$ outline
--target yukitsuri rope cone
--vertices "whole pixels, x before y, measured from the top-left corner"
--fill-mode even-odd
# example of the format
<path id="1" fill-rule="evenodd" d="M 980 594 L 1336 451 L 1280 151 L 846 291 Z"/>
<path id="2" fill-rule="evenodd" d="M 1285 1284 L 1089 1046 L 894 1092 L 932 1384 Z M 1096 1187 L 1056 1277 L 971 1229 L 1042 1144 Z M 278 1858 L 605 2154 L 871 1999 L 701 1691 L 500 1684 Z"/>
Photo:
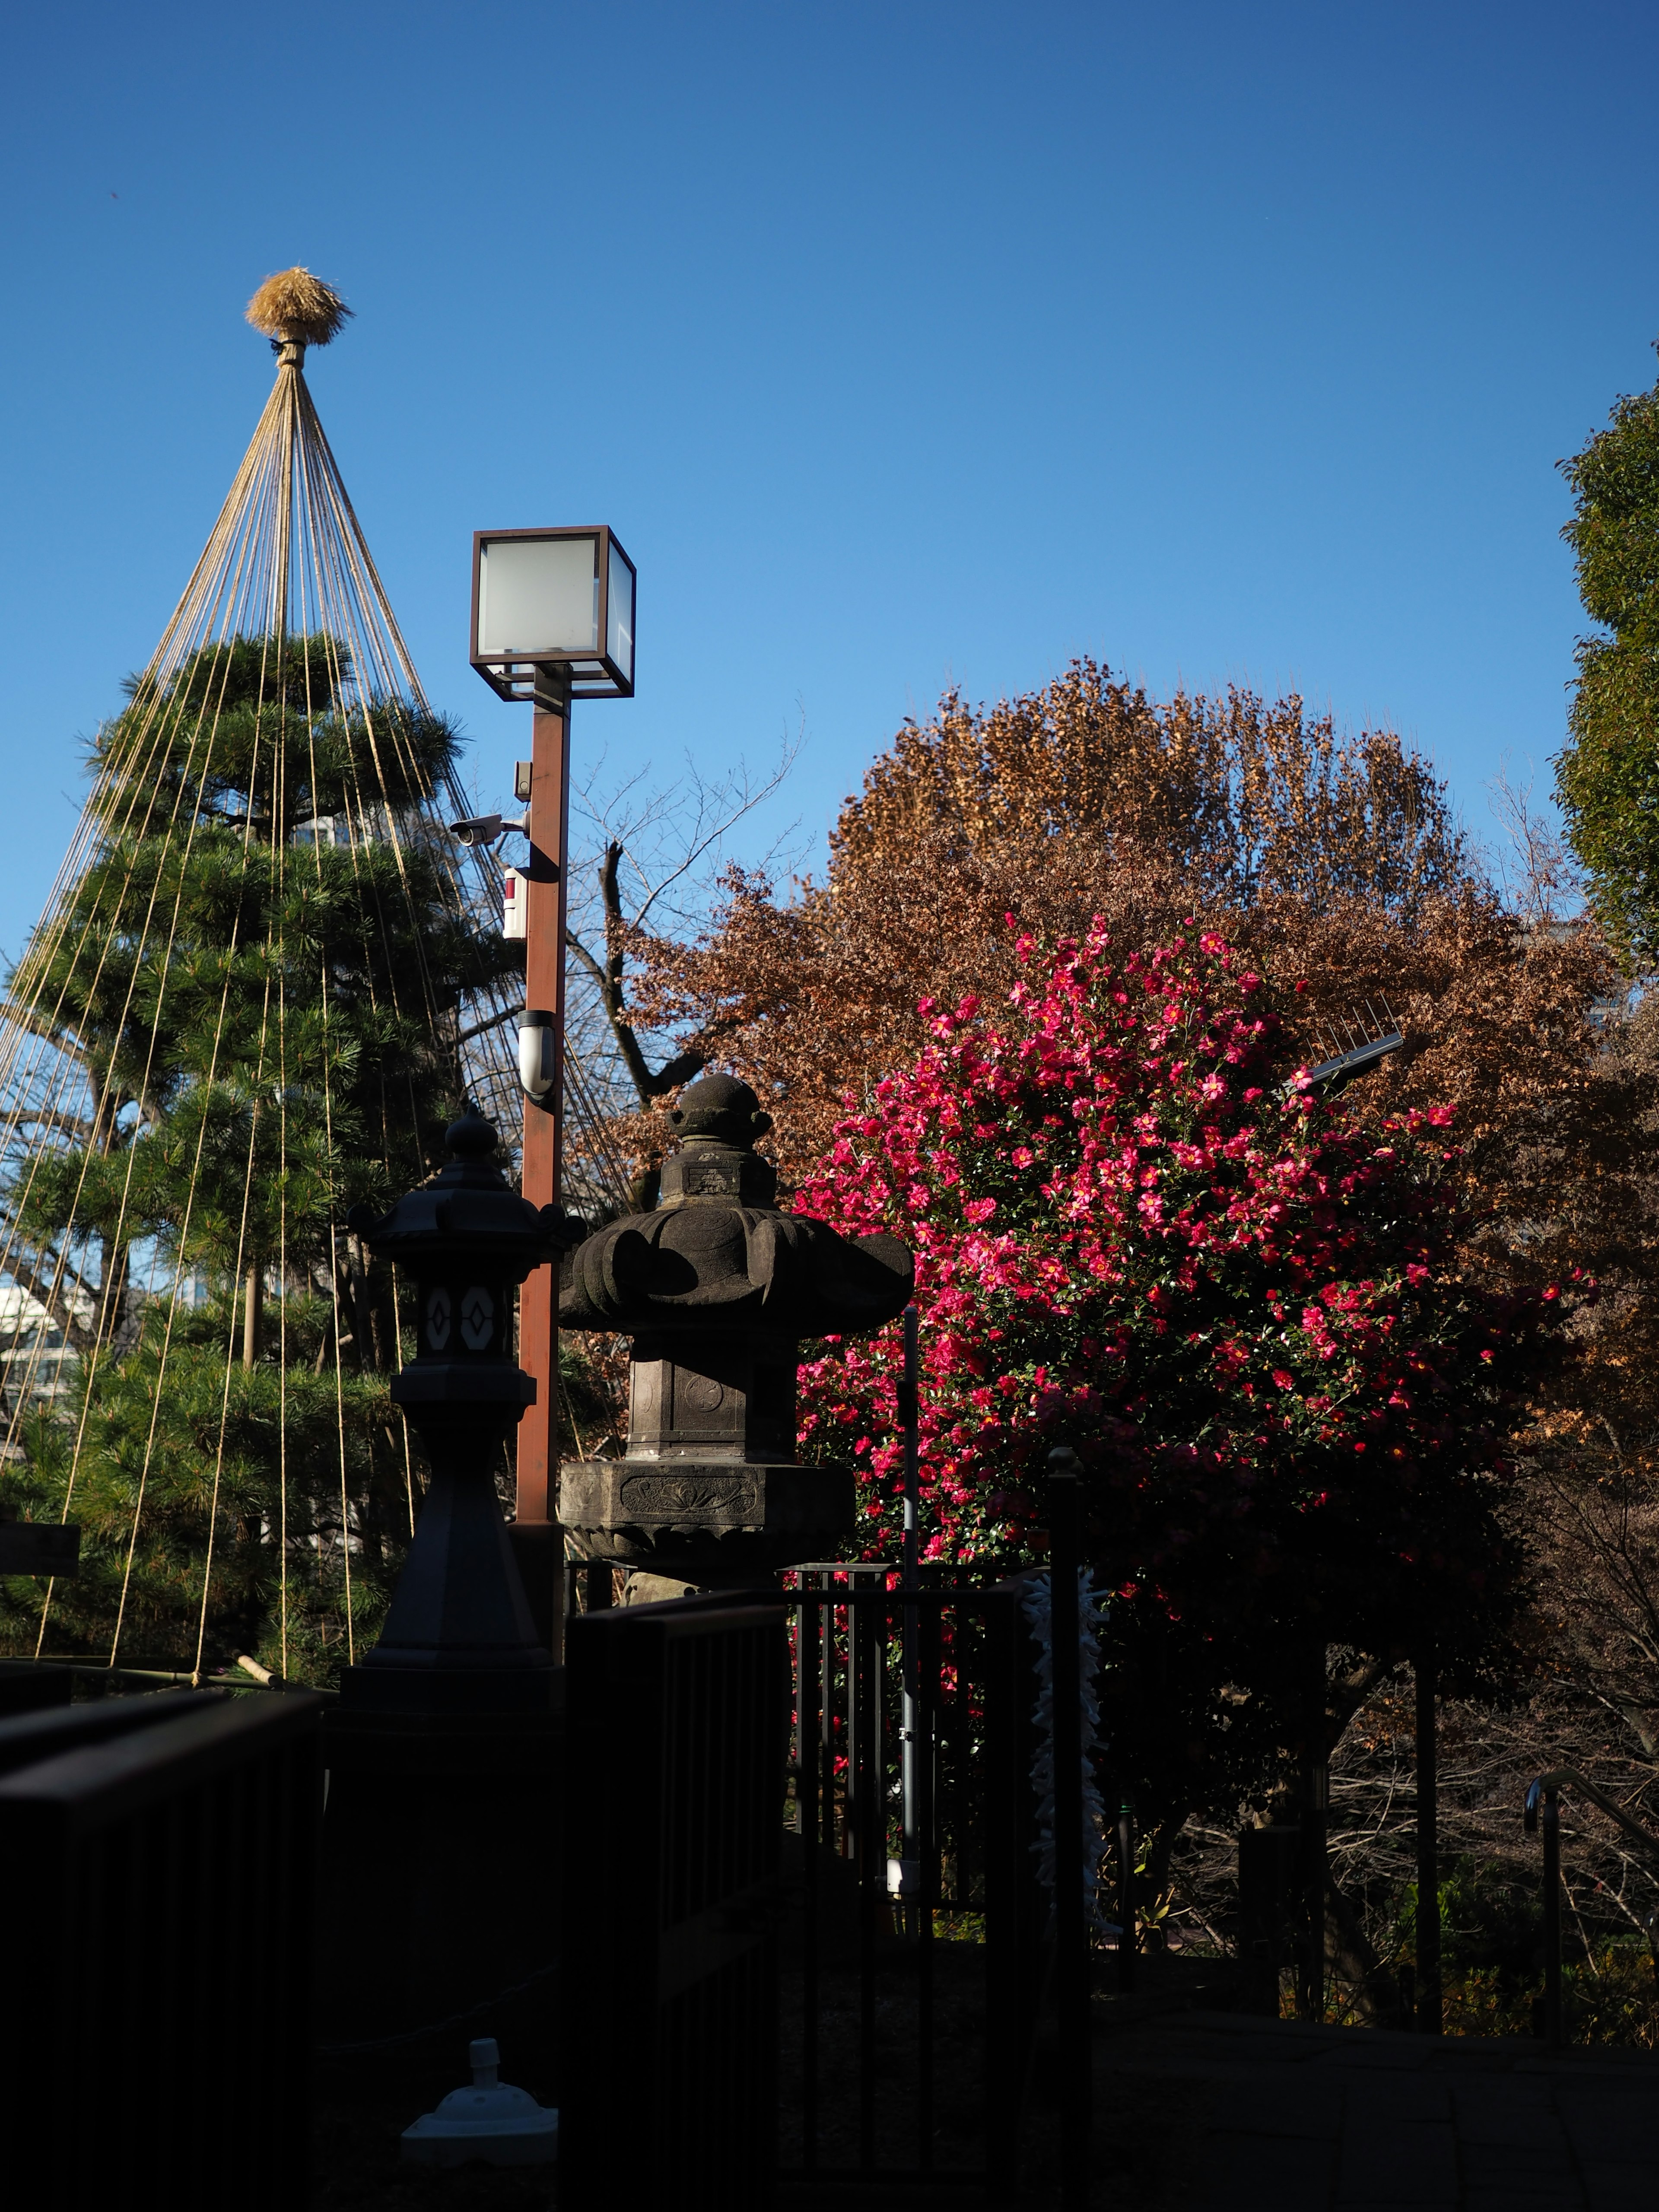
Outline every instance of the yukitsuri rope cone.
<path id="1" fill-rule="evenodd" d="M 309 270 L 269 276 L 246 310 L 276 352 L 276 381 L 211 535 L 151 660 L 91 746 L 92 791 L 47 905 L 0 998 L 0 1510 L 83 1525 L 82 1576 L 54 1585 L 0 1583 L 0 1646 L 202 1670 L 246 1650 L 287 1676 L 325 1680 L 371 1626 L 414 1516 L 414 1474 L 386 1389 L 400 1358 L 401 1294 L 337 1225 L 356 1197 L 383 1206 L 426 1171 L 434 1128 L 470 1096 L 512 1143 L 520 1120 L 514 1025 L 523 979 L 501 936 L 498 864 L 455 845 L 442 824 L 475 810 L 458 781 L 456 733 L 428 704 L 304 380 L 305 350 L 335 337 L 351 310 Z M 579 1059 L 567 1109 L 589 1118 Z"/>

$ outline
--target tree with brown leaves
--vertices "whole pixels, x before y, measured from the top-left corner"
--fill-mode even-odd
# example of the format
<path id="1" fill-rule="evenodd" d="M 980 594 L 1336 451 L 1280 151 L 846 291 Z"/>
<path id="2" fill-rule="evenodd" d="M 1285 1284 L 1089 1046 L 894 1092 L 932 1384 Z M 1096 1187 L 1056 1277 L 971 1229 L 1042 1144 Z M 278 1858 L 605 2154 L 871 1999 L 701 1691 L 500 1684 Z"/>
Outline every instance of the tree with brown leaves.
<path id="1" fill-rule="evenodd" d="M 1601 1303 L 1579 1325 L 1579 1359 L 1535 1399 L 1522 1509 L 1539 1563 L 1534 1702 L 1510 1723 L 1512 1763 L 1572 1756 L 1639 1808 L 1659 1778 L 1659 1671 L 1651 1657 L 1659 1581 L 1659 1218 L 1649 1108 L 1659 1047 L 1653 1019 L 1626 1018 L 1614 957 L 1596 927 L 1560 914 L 1535 849 L 1529 883 L 1505 895 L 1472 849 L 1431 768 L 1386 729 L 1345 735 L 1294 696 L 1271 702 L 1242 690 L 1161 702 L 1083 660 L 1037 692 L 979 710 L 951 692 L 927 724 L 907 724 L 842 811 L 824 876 L 781 898 L 763 873 L 732 873 L 716 925 L 692 943 L 635 938 L 635 1017 L 755 1084 L 774 1116 L 785 1176 L 802 1177 L 830 1146 L 837 1121 L 924 1048 L 930 1007 L 1006 994 L 1022 931 L 1048 945 L 1103 920 L 1119 947 L 1152 946 L 1190 915 L 1238 946 L 1267 977 L 1286 1026 L 1285 1069 L 1326 1056 L 1332 1029 L 1366 1006 L 1392 1012 L 1407 1046 L 1348 1100 L 1364 1120 L 1449 1105 L 1477 1224 L 1462 1254 L 1469 1278 L 1492 1287 L 1594 1277 Z M 1333 1734 L 1354 1711 L 1342 1684 L 1377 1675 L 1333 1655 Z"/>

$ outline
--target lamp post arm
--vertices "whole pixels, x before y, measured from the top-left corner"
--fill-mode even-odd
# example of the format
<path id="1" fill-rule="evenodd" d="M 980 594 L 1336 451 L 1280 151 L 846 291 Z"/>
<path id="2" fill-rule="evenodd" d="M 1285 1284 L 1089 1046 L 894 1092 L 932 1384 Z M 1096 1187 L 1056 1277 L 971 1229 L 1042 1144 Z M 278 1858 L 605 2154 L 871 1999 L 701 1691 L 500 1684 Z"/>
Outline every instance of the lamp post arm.
<path id="1" fill-rule="evenodd" d="M 1543 1773 L 1531 1787 L 1531 1791 L 1553 1792 L 1565 1787 L 1573 1787 L 1595 1804 L 1603 1813 L 1648 1852 L 1659 1855 L 1659 1836 L 1638 1822 L 1603 1790 L 1573 1767 L 1560 1767 Z"/>

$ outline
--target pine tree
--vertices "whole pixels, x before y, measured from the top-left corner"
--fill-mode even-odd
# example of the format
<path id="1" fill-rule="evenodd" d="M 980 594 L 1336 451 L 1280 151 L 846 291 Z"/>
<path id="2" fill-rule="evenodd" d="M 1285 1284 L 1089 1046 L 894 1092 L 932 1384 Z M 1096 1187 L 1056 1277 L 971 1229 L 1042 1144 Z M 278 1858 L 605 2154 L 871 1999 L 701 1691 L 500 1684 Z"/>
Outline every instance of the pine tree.
<path id="1" fill-rule="evenodd" d="M 415 1475 L 386 1387 L 400 1358 L 398 1287 L 337 1226 L 356 1200 L 381 1209 L 425 1171 L 462 1090 L 458 1004 L 515 966 L 519 949 L 482 930 L 459 897 L 425 810 L 453 767 L 455 732 L 429 710 L 369 694 L 337 637 L 244 638 L 198 649 L 160 687 L 143 680 L 91 748 L 96 785 L 90 859 L 62 908 L 37 931 L 8 981 L 7 999 L 82 1066 L 84 1114 L 45 1115 L 10 1178 L 11 1273 L 52 1310 L 76 1356 L 72 1391 L 15 1425 L 26 1458 L 3 1471 L 10 1509 L 82 1525 L 82 1575 L 52 1591 L 47 1648 L 108 1651 L 113 1620 L 124 1654 L 198 1669 L 246 1650 L 292 1676 L 323 1679 L 372 1631 L 413 1521 Z M 18 1582 L 3 1617 L 11 1641 L 32 1650 L 41 1618 L 39 1587 Z"/>

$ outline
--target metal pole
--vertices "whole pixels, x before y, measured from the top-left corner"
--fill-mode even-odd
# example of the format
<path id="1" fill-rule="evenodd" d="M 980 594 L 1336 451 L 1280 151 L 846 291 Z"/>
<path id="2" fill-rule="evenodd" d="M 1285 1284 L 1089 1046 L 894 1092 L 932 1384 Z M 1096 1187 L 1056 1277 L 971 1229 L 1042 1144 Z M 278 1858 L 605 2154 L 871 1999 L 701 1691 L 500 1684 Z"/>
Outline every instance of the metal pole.
<path id="1" fill-rule="evenodd" d="M 848 1772 L 857 1776 L 856 1842 L 859 1909 L 860 2014 L 858 2051 L 859 2078 L 859 2166 L 861 2173 L 871 2174 L 875 2169 L 878 2063 L 876 1959 L 878 1913 L 884 1904 L 886 1863 L 880 1720 L 879 1651 L 885 1643 L 886 1617 L 878 1620 L 873 1605 L 848 1605 L 848 1646 L 854 1706 L 860 1718 L 857 1736 L 848 1748 Z"/>
<path id="2" fill-rule="evenodd" d="M 526 1004 L 551 1012 L 553 1075 L 544 1103 L 525 1098 L 521 1192 L 535 1206 L 557 1203 L 561 1184 L 571 708 L 567 682 L 545 671 L 538 674 L 533 714 L 529 805 L 531 851 L 526 867 Z M 520 1364 L 536 1381 L 536 1397 L 518 1428 L 514 1548 L 538 1627 L 550 1637 L 555 1663 L 562 1657 L 563 1540 L 556 1522 L 559 1431 L 556 1269 L 543 1267 L 529 1276 L 520 1294 Z"/>
<path id="3" fill-rule="evenodd" d="M 903 1579 L 906 1590 L 914 1590 L 918 1585 L 919 1558 L 919 1380 L 918 1309 L 914 1304 L 907 1304 L 902 1316 L 903 1364 L 899 1407 L 903 1435 Z"/>
<path id="4" fill-rule="evenodd" d="M 1544 1870 L 1545 2014 L 1547 2041 L 1553 2051 L 1561 2049 L 1565 2042 L 1562 1998 L 1562 1932 L 1559 1796 L 1556 1789 L 1546 1787 L 1541 1820 Z"/>
<path id="5" fill-rule="evenodd" d="M 1049 1455 L 1051 1698 L 1054 1790 L 1055 1977 L 1061 2136 L 1061 2203 L 1068 2212 L 1079 2212 L 1088 2204 L 1091 2086 L 1090 1966 L 1084 1893 L 1085 1862 L 1079 1599 L 1079 1508 L 1077 1457 L 1064 1447 Z"/>
<path id="6" fill-rule="evenodd" d="M 1422 2034 L 1440 2035 L 1443 2026 L 1441 1969 L 1441 1930 L 1438 1892 L 1437 1834 L 1437 1669 L 1432 1652 L 1420 1655 L 1415 1670 L 1415 1735 L 1417 1793 L 1416 2027 Z"/>
<path id="7" fill-rule="evenodd" d="M 1327 1690 L 1325 1644 L 1321 1641 L 1311 1655 L 1304 1693 L 1304 1741 L 1303 1763 L 1303 1867 L 1305 1911 L 1306 1954 L 1304 1963 L 1302 2009 L 1304 2019 L 1319 2023 L 1324 2016 L 1326 1912 L 1325 1899 L 1328 1854 L 1328 1753 L 1325 1711 Z"/>
<path id="8" fill-rule="evenodd" d="M 1136 1830 L 1135 1810 L 1133 1801 L 1126 1796 L 1121 1804 L 1116 1838 L 1118 1864 L 1117 1916 L 1121 1932 L 1118 1940 L 1117 1984 L 1120 1992 L 1131 1993 L 1135 1989 L 1138 1943 L 1134 1883 L 1136 1853 Z"/>
<path id="9" fill-rule="evenodd" d="M 918 2164 L 925 2172 L 932 2169 L 934 2159 L 934 2005 L 933 1915 L 937 1896 L 939 1859 L 934 1757 L 936 1691 L 925 1701 L 918 1699 L 917 1819 L 918 1826 L 917 1963 L 917 2032 L 919 2076 L 917 2112 Z M 931 1609 L 924 1625 L 918 1623 L 918 1653 L 926 1681 L 937 1686 L 939 1675 L 939 1613 Z"/>
<path id="10" fill-rule="evenodd" d="M 921 1844 L 919 1826 L 918 1724 L 916 1657 L 918 1613 L 913 1604 L 903 1610 L 901 1709 L 902 1824 L 900 1899 L 907 1916 L 920 1893 Z M 913 1303 L 902 1313 L 903 1366 L 899 1406 L 903 1439 L 903 1518 L 902 1588 L 910 1594 L 919 1587 L 918 1311 Z"/>
<path id="11" fill-rule="evenodd" d="M 821 1745 L 821 1722 L 826 1705 L 824 1667 L 821 1654 L 823 1614 L 812 1601 L 803 1577 L 796 1691 L 799 1736 L 798 1791 L 799 1796 L 804 1874 L 801 1949 L 802 2025 L 802 2165 L 810 2172 L 817 2167 L 818 2155 L 819 1881 L 822 1843 L 828 1812 Z"/>

